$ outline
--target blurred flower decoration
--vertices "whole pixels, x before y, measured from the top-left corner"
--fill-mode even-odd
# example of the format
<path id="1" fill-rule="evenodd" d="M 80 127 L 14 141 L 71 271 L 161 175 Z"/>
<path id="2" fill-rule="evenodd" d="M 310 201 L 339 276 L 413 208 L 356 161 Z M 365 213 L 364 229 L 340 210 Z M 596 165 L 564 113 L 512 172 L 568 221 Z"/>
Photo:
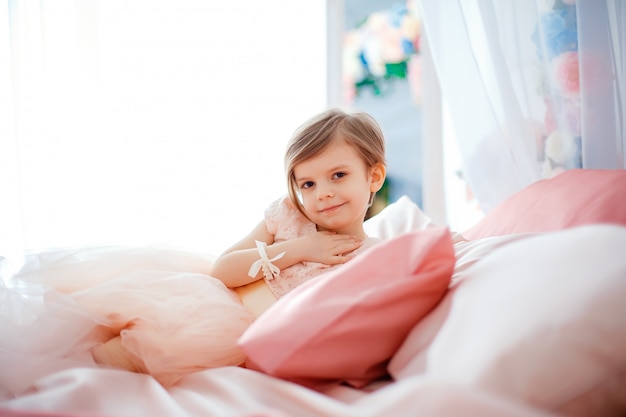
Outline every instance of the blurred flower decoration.
<path id="1" fill-rule="evenodd" d="M 376 12 L 369 15 L 354 29 L 346 33 L 343 46 L 343 79 L 345 98 L 346 103 L 352 102 L 364 89 L 370 89 L 375 96 L 383 96 L 390 86 L 394 79 L 408 79 L 414 97 L 418 100 L 419 96 L 419 87 L 420 69 L 418 57 L 421 26 L 415 0 L 409 0 L 404 3 L 400 3 L 387 10 Z"/>
<path id="2" fill-rule="evenodd" d="M 568 169 L 582 167 L 581 154 L 581 117 L 577 20 L 575 0 L 541 0 L 539 21 L 532 36 L 536 49 L 542 76 L 539 90 L 546 107 L 543 124 L 544 130 L 538 143 L 538 157 L 543 177 L 552 177 Z"/>

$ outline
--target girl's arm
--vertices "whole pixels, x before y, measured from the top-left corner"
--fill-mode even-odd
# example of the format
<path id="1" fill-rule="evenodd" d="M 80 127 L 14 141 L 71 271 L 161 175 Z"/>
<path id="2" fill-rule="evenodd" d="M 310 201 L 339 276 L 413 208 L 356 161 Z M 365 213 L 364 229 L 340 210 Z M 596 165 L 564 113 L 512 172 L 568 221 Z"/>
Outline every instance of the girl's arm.
<path id="1" fill-rule="evenodd" d="M 318 262 L 331 265 L 343 263 L 352 258 L 352 252 L 362 245 L 362 241 L 352 236 L 335 234 L 327 232 L 318 232 L 290 240 L 274 243 L 274 237 L 267 229 L 265 221 L 261 221 L 247 236 L 229 248 L 214 261 L 211 275 L 221 280 L 227 287 L 232 288 L 242 286 L 263 278 L 263 273 L 261 269 L 254 278 L 247 275 L 252 264 L 261 258 L 255 241 L 265 242 L 267 246 L 267 253 L 269 260 L 282 252 L 286 252 L 281 258 L 272 262 L 277 267 L 281 270 L 300 262 L 307 261 Z"/>
<path id="2" fill-rule="evenodd" d="M 255 241 L 265 242 L 267 245 L 267 254 L 270 259 L 284 251 L 285 253 L 282 258 L 273 262 L 280 270 L 303 261 L 299 238 L 274 244 L 274 236 L 267 231 L 265 221 L 261 221 L 247 236 L 229 248 L 216 259 L 213 265 L 211 275 L 221 280 L 227 287 L 232 288 L 242 286 L 264 277 L 261 270 L 256 277 L 249 277 L 248 272 L 252 264 L 260 258 Z"/>

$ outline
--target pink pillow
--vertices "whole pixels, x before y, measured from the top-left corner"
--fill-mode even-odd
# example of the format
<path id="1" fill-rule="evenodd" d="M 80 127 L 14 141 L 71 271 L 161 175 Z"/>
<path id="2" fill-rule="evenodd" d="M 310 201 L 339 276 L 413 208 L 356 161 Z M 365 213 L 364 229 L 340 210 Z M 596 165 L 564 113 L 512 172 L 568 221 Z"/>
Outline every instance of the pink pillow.
<path id="1" fill-rule="evenodd" d="M 438 227 L 404 234 L 374 246 L 350 262 L 302 285 L 286 295 L 258 318 L 240 339 L 240 344 L 247 356 L 246 367 L 314 388 L 335 382 L 345 382 L 360 387 L 386 374 L 386 365 L 413 326 L 433 309 L 445 294 L 449 285 L 455 260 L 450 233 L 446 228 Z"/>
<path id="2" fill-rule="evenodd" d="M 454 295 L 459 282 L 451 284 L 446 294 L 434 309 L 411 329 L 401 346 L 397 350 L 390 360 L 388 366 L 388 373 L 395 380 L 400 380 L 408 378 L 418 374 L 422 374 L 426 372 L 426 361 L 428 350 L 430 346 L 445 323 L 450 311 L 454 299 Z"/>
<path id="3" fill-rule="evenodd" d="M 509 198 L 495 208 L 473 227 L 463 233 L 464 237 L 470 240 L 493 236 L 498 236 L 516 233 L 545 232 L 554 231 L 581 225 L 596 223 L 608 223 L 626 225 L 626 170 L 602 170 L 577 169 L 567 171 L 553 178 L 536 182 Z"/>

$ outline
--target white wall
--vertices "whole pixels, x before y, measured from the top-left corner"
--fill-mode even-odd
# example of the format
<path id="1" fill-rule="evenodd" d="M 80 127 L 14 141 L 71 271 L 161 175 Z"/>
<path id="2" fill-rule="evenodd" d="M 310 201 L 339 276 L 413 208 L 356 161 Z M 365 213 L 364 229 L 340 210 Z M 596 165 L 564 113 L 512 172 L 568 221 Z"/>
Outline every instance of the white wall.
<path id="1" fill-rule="evenodd" d="M 0 256 L 16 257 L 21 251 L 63 246 L 159 243 L 202 249 L 216 255 L 243 236 L 262 218 L 264 208 L 286 190 L 281 157 L 289 136 L 300 123 L 326 106 L 326 10 L 324 2 L 283 0 L 220 2 L 193 0 L 77 1 L 61 0 L 53 2 L 18 2 L 0 12 L 0 119 L 3 202 L 0 206 Z"/>

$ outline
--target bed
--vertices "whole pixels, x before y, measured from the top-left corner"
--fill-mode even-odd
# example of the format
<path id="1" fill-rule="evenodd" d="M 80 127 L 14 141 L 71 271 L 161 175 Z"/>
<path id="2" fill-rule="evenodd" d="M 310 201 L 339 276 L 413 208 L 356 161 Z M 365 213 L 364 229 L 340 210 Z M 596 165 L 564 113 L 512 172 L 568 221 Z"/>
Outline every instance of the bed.
<path id="1" fill-rule="evenodd" d="M 626 209 L 626 171 L 576 169 L 530 185 L 500 204 L 469 230 L 458 232 L 436 224 L 405 196 L 365 223 L 367 233 L 386 240 L 346 265 L 301 286 L 270 307 L 242 336 L 240 343 L 247 356 L 245 366 L 230 366 L 193 372 L 167 389 L 148 375 L 101 367 L 71 367 L 46 374 L 18 393 L 10 390 L 12 375 L 0 368 L 0 416 L 235 416 L 239 417 L 332 416 L 622 416 L 626 415 Z"/>

